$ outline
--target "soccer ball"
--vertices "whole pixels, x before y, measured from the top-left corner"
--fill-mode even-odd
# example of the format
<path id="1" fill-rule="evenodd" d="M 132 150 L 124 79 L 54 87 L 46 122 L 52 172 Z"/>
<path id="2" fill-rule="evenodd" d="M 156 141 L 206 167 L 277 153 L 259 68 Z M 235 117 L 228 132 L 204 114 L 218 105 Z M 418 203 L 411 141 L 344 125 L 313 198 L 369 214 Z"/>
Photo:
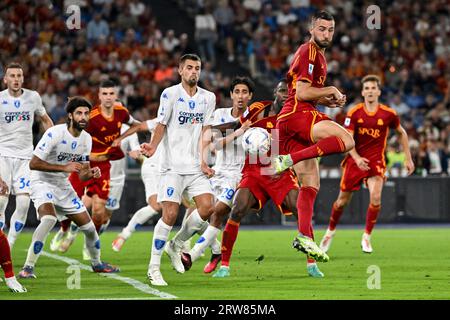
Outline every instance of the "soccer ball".
<path id="1" fill-rule="evenodd" d="M 270 133 L 266 130 L 262 128 L 258 127 L 250 128 L 244 133 L 242 140 L 242 145 L 245 151 L 251 154 L 264 154 L 268 152 L 270 148 L 271 140 Z"/>

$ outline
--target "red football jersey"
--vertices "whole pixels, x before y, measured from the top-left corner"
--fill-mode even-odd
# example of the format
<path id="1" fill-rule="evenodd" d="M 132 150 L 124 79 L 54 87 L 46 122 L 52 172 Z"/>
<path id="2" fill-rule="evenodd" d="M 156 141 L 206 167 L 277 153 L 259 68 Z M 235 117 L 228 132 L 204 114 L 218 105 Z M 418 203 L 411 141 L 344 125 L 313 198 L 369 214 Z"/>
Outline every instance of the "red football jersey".
<path id="1" fill-rule="evenodd" d="M 372 161 L 381 161 L 383 166 L 385 167 L 385 158 L 384 154 L 386 146 L 386 141 L 388 137 L 389 128 L 395 129 L 399 127 L 400 123 L 400 119 L 394 110 L 387 106 L 380 104 L 376 112 L 369 113 L 365 107 L 364 103 L 360 103 L 351 109 L 348 113 L 344 123 L 344 127 L 353 132 L 356 150 L 360 156 L 364 157 Z"/>
<path id="2" fill-rule="evenodd" d="M 268 113 L 273 101 L 263 101 L 259 102 L 256 102 L 250 105 L 246 112 L 241 116 L 240 121 L 242 124 L 249 119 L 252 123 L 251 127 L 258 127 L 266 129 L 270 133 L 276 127 L 277 115 L 268 116 L 260 118 L 260 114 L 263 113 L 266 109 Z M 270 150 L 267 156 L 258 157 L 257 162 L 250 164 L 250 159 L 248 155 L 246 158 L 245 164 L 243 170 L 243 171 L 253 169 L 258 170 L 262 167 L 266 166 L 270 166 Z"/>
<path id="3" fill-rule="evenodd" d="M 91 155 L 103 155 L 107 154 L 111 155 L 109 160 L 115 160 L 123 158 L 124 156 L 123 152 L 120 147 L 114 148 L 110 145 L 120 134 L 122 123 L 130 123 L 130 115 L 127 109 L 121 105 L 115 105 L 114 107 L 113 115 L 109 118 L 103 115 L 99 105 L 97 105 L 90 111 L 90 119 L 88 127 L 86 131 L 92 136 L 92 148 Z"/>
<path id="4" fill-rule="evenodd" d="M 288 88 L 288 97 L 282 109 L 278 118 L 280 119 L 296 112 L 303 106 L 310 106 L 315 107 L 318 101 L 298 101 L 296 95 L 296 85 L 297 81 L 305 81 L 310 82 L 312 87 L 323 88 L 326 79 L 327 67 L 326 58 L 315 43 L 310 41 L 300 46 L 293 57 L 289 70 L 286 76 Z"/>

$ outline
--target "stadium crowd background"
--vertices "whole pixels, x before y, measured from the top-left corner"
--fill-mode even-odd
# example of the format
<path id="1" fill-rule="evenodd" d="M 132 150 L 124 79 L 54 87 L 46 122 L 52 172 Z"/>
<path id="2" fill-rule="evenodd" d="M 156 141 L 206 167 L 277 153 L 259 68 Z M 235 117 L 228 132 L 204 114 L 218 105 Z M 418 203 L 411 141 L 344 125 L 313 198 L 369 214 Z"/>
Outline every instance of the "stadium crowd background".
<path id="1" fill-rule="evenodd" d="M 50 1 L 7 0 L 0 3 L 0 63 L 2 67 L 12 61 L 19 61 L 24 67 L 26 88 L 37 90 L 41 95 L 47 111 L 56 124 L 65 120 L 64 104 L 68 96 L 82 95 L 96 102 L 98 83 L 105 78 L 115 78 L 121 87 L 121 99 L 136 119 L 143 120 L 156 116 L 161 90 L 178 82 L 177 61 L 181 55 L 188 52 L 198 52 L 204 60 L 201 82 L 202 86 L 216 93 L 219 108 L 229 106 L 228 92 L 230 80 L 217 56 L 224 55 L 227 62 L 237 64 L 270 93 L 277 80 L 283 77 L 298 45 L 309 38 L 308 27 L 309 15 L 317 9 L 327 9 L 336 16 L 336 30 L 332 47 L 327 51 L 328 71 L 327 84 L 340 88 L 347 96 L 348 105 L 345 110 L 325 109 L 339 123 L 343 123 L 346 110 L 360 101 L 360 79 L 369 72 L 379 75 L 383 81 L 383 95 L 381 100 L 395 109 L 401 116 L 403 125 L 408 133 L 417 175 L 448 175 L 450 158 L 450 16 L 446 0 L 426 1 L 376 1 L 381 10 L 381 30 L 369 30 L 366 26 L 366 9 L 370 1 L 275 0 L 271 1 L 253 0 L 175 0 L 169 1 L 186 12 L 186 21 L 195 25 L 195 36 L 191 37 L 186 33 L 176 34 L 172 29 L 162 30 L 159 25 L 160 20 L 180 17 L 157 17 L 149 1 L 99 0 L 72 0 Z M 389 141 L 387 153 L 389 173 L 394 176 L 402 174 L 404 154 L 394 135 Z M 80 5 L 83 22 L 80 30 L 69 30 L 66 25 L 65 8 L 71 4 Z M 336 156 L 322 161 L 323 174 L 336 173 L 340 158 Z"/>

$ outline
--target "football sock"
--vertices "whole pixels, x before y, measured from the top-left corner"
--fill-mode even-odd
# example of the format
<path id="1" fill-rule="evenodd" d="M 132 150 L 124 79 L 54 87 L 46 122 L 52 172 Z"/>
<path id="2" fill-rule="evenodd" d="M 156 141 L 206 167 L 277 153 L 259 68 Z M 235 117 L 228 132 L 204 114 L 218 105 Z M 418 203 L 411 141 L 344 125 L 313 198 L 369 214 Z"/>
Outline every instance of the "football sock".
<path id="1" fill-rule="evenodd" d="M 41 253 L 47 237 L 50 232 L 55 225 L 57 221 L 57 217 L 50 215 L 44 215 L 40 220 L 40 222 L 33 234 L 31 243 L 29 248 L 25 265 L 28 266 L 34 267 L 36 262 L 38 259 Z"/>
<path id="2" fill-rule="evenodd" d="M 98 234 L 99 236 L 106 231 L 106 230 L 110 223 L 110 219 L 108 219 L 108 221 L 106 223 L 102 224 L 99 230 Z"/>
<path id="3" fill-rule="evenodd" d="M 210 244 L 214 242 L 217 236 L 220 231 L 219 229 L 210 225 L 209 225 L 206 230 L 202 235 L 197 241 L 196 243 L 189 253 L 191 257 L 192 262 L 196 261 Z"/>
<path id="4" fill-rule="evenodd" d="M 223 232 L 222 239 L 222 250 L 221 248 L 222 258 L 221 265 L 224 266 L 229 266 L 230 259 L 231 257 L 234 244 L 237 238 L 240 223 L 234 221 L 230 219 L 227 222 L 227 223 Z"/>
<path id="5" fill-rule="evenodd" d="M 332 208 L 332 210 L 329 225 L 329 229 L 330 231 L 334 231 L 335 230 L 337 225 L 344 210 L 344 207 L 339 208 L 338 206 L 337 208 L 336 202 L 334 202 Z"/>
<path id="6" fill-rule="evenodd" d="M 11 248 L 12 248 L 18 236 L 23 229 L 26 222 L 27 216 L 28 211 L 30 203 L 30 199 L 29 195 L 21 194 L 16 196 L 16 208 L 12 216 L 11 216 L 9 232 L 8 233 L 8 240 Z"/>
<path id="7" fill-rule="evenodd" d="M 318 192 L 316 188 L 308 186 L 309 187 L 301 187 L 300 190 L 297 201 L 298 218 L 298 229 L 301 234 L 308 237 L 313 238 L 312 227 L 311 222 L 312 224 L 312 219 L 314 203 Z"/>
<path id="8" fill-rule="evenodd" d="M 313 158 L 327 156 L 336 153 L 341 153 L 345 151 L 345 145 L 341 138 L 334 136 L 330 136 L 332 137 L 325 138 L 319 141 L 315 144 L 309 147 L 297 152 L 290 154 L 293 164 L 295 164 L 301 161 Z"/>
<path id="9" fill-rule="evenodd" d="M 86 224 L 82 226 L 79 227 L 79 231 L 80 230 L 84 233 L 85 237 L 85 246 L 87 249 L 91 258 L 91 261 L 92 265 L 97 265 L 101 263 L 100 256 L 100 241 L 95 226 L 92 221 L 91 221 Z"/>
<path id="10" fill-rule="evenodd" d="M 194 210 L 183 223 L 180 230 L 176 234 L 173 239 L 172 239 L 176 248 L 181 248 L 184 242 L 189 239 L 207 223 L 207 222 L 202 219 L 199 214 L 197 210 Z"/>
<path id="11" fill-rule="evenodd" d="M 126 227 L 123 229 L 120 235 L 122 237 L 127 240 L 131 235 L 132 233 L 136 231 L 136 229 L 145 223 L 151 218 L 157 214 L 159 213 L 155 210 L 149 205 L 148 205 L 136 211 L 136 212 L 130 220 Z"/>
<path id="12" fill-rule="evenodd" d="M 159 267 L 161 263 L 161 257 L 168 238 L 169 234 L 173 227 L 174 226 L 170 226 L 163 222 L 162 218 L 160 218 L 155 226 L 154 231 L 152 243 L 151 258 L 149 263 L 149 267 L 154 266 Z"/>
<path id="13" fill-rule="evenodd" d="M 374 227 L 377 220 L 377 218 L 381 208 L 381 205 L 376 206 L 371 204 L 369 204 L 369 205 L 366 216 L 366 223 L 365 232 L 370 235 Z"/>
<path id="14" fill-rule="evenodd" d="M 3 269 L 5 276 L 5 278 L 9 278 L 14 276 L 13 265 L 12 263 L 10 249 L 8 241 L 6 236 L 1 230 L 0 232 L 0 264 L 2 269 Z"/>
<path id="15" fill-rule="evenodd" d="M 211 244 L 211 248 L 212 254 L 221 254 L 221 242 L 218 241 L 217 237 L 216 237 Z"/>

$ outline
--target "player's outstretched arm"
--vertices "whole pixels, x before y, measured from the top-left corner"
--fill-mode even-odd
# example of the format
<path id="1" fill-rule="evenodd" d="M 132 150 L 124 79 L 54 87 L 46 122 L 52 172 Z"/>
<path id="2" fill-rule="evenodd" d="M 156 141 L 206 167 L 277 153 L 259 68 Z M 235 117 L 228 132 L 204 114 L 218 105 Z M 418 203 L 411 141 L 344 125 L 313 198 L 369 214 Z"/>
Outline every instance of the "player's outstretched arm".
<path id="1" fill-rule="evenodd" d="M 155 128 L 150 143 L 145 143 L 141 144 L 141 153 L 147 157 L 151 157 L 156 151 L 159 144 L 164 136 L 166 127 L 166 125 L 159 123 L 158 123 Z"/>
<path id="2" fill-rule="evenodd" d="M 201 169 L 204 174 L 208 176 L 208 178 L 213 176 L 215 172 L 214 171 L 214 170 L 209 167 L 207 163 L 208 155 L 208 150 L 209 150 L 212 139 L 212 137 L 211 126 L 208 125 L 203 127 L 199 145 L 200 151 L 199 149 L 201 160 Z"/>
<path id="3" fill-rule="evenodd" d="M 404 128 L 400 125 L 399 125 L 396 130 L 397 134 L 399 135 L 399 139 L 406 156 L 405 165 L 406 168 L 408 172 L 408 175 L 411 175 L 415 170 L 415 166 L 413 161 L 412 158 L 409 146 L 409 140 L 406 132 Z"/>
<path id="4" fill-rule="evenodd" d="M 121 135 L 113 141 L 112 146 L 114 147 L 118 147 L 121 145 L 121 141 L 137 132 L 143 132 L 148 131 L 148 127 L 146 123 L 147 122 L 140 122 L 137 124 L 132 126 L 126 131 Z"/>
<path id="5" fill-rule="evenodd" d="M 298 100 L 305 101 L 316 101 L 329 96 L 330 100 L 336 102 L 337 105 L 341 107 L 345 105 L 345 97 L 336 87 L 332 86 L 321 88 L 312 87 L 310 82 L 304 81 L 297 81 L 296 86 L 296 95 Z"/>
<path id="6" fill-rule="evenodd" d="M 243 135 L 246 130 L 251 126 L 252 122 L 248 119 L 246 122 L 241 125 L 241 127 L 236 130 L 232 133 L 231 133 L 224 137 L 218 139 L 214 141 L 212 145 L 214 150 L 219 150 L 223 148 L 229 143 L 230 143 L 240 136 Z"/>
<path id="7" fill-rule="evenodd" d="M 75 172 L 79 172 L 81 168 L 81 164 L 77 162 L 70 162 L 65 165 L 51 164 L 41 159 L 35 155 L 34 155 L 30 161 L 29 164 L 30 169 L 33 170 L 48 172 L 69 172 L 67 173 Z"/>

